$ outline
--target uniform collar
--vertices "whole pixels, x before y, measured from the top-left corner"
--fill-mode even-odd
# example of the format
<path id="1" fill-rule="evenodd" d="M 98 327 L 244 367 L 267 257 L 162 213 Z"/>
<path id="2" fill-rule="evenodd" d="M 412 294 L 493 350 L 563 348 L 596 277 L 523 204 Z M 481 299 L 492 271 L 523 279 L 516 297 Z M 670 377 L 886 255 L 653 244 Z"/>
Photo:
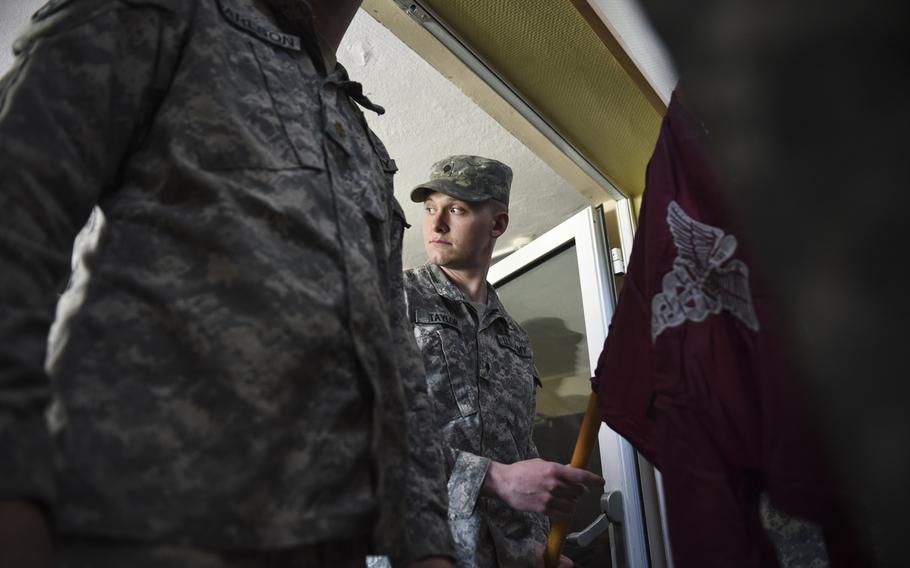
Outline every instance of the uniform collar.
<path id="1" fill-rule="evenodd" d="M 427 263 L 426 268 L 437 294 L 442 297 L 454 302 L 467 303 L 469 302 L 462 290 L 454 284 L 440 267 L 432 263 Z M 482 327 L 485 327 L 497 317 L 501 316 L 506 312 L 493 286 L 487 282 L 487 292 L 486 311 L 483 318 L 483 323 Z"/>
<path id="2" fill-rule="evenodd" d="M 461 289 L 456 286 L 441 269 L 439 266 L 429 262 L 426 266 L 431 281 L 438 295 L 455 302 L 464 302 L 468 301 Z"/>

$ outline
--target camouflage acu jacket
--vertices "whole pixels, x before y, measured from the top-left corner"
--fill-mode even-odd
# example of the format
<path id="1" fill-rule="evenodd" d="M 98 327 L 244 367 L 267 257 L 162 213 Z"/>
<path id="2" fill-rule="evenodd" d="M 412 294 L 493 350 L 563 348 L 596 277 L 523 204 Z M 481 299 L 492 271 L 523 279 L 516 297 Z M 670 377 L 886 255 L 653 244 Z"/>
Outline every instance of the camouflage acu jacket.
<path id="1" fill-rule="evenodd" d="M 480 490 L 491 460 L 508 463 L 539 457 L 532 438 L 537 373 L 526 333 L 506 312 L 493 289 L 489 286 L 486 310 L 478 324 L 464 295 L 437 266 L 430 264 L 405 272 L 408 312 L 427 372 L 428 388 L 436 426 L 442 437 L 447 459 L 449 518 L 460 567 L 532 566 L 534 545 L 547 541 L 547 522 L 542 516 L 514 510 L 503 502 L 479 496 Z"/>
<path id="2" fill-rule="evenodd" d="M 353 101 L 373 107 L 342 68 L 320 51 L 310 24 L 298 17 L 289 23 L 260 0 L 55 0 L 40 10 L 16 47 L 17 63 L 0 82 L 0 466 L 0 494 L 44 500 L 62 533 L 248 549 L 297 546 L 384 529 L 390 542 L 399 534 L 402 493 L 420 504 L 420 532 L 407 553 L 415 557 L 452 551 L 445 514 L 443 457 L 422 421 L 430 420 L 421 362 L 405 315 L 400 258 L 404 216 L 391 191 L 395 165 Z M 45 346 L 58 292 L 67 278 L 72 240 L 97 203 L 107 220 L 96 247 L 83 260 L 91 276 L 80 291 L 83 304 L 61 323 L 58 348 L 44 372 Z M 49 433 L 44 412 L 53 399 L 58 428 Z M 409 434 L 412 460 L 404 459 Z"/>

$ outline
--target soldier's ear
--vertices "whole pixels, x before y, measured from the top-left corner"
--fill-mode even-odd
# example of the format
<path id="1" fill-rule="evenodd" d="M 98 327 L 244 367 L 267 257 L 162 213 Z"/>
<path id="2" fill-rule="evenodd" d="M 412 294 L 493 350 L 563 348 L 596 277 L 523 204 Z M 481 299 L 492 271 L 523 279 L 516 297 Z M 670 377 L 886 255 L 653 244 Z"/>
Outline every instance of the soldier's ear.
<path id="1" fill-rule="evenodd" d="M 491 231 L 491 237 L 496 238 L 500 237 L 507 229 L 509 222 L 509 216 L 508 211 L 500 211 L 495 213 L 494 214 L 494 222 Z"/>

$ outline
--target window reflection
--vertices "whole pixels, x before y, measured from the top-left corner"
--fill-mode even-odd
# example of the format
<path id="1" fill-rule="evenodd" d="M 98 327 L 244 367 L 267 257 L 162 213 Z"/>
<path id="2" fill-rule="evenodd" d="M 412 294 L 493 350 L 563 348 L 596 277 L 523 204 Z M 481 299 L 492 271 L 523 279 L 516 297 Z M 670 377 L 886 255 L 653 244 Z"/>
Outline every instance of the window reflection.
<path id="1" fill-rule="evenodd" d="M 583 307 L 576 251 L 573 246 L 558 253 L 497 288 L 500 299 L 512 317 L 523 326 L 529 335 L 542 386 L 537 392 L 537 406 L 533 438 L 543 459 L 565 464 L 570 462 L 578 432 L 591 390 Z M 587 549 L 573 549 L 568 544 L 564 552 L 581 568 L 588 566 L 609 566 L 609 540 L 604 536 Z M 580 531 L 600 514 L 599 495 L 590 493 L 580 498 L 570 531 Z M 601 474 L 599 447 L 594 449 L 589 470 Z"/>

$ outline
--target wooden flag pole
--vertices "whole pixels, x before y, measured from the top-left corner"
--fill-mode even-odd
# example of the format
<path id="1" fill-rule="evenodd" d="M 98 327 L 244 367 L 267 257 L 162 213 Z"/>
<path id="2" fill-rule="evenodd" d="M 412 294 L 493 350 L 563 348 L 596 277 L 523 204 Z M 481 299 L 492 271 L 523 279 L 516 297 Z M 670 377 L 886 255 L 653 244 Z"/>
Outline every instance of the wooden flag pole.
<path id="1" fill-rule="evenodd" d="M 581 425 L 570 465 L 572 467 L 583 469 L 587 468 L 592 451 L 594 447 L 601 422 L 596 393 L 590 393 L 587 408 Z M 545 553 L 545 568 L 557 568 L 559 564 L 559 558 L 566 537 L 569 521 L 564 519 L 552 522 Z"/>

